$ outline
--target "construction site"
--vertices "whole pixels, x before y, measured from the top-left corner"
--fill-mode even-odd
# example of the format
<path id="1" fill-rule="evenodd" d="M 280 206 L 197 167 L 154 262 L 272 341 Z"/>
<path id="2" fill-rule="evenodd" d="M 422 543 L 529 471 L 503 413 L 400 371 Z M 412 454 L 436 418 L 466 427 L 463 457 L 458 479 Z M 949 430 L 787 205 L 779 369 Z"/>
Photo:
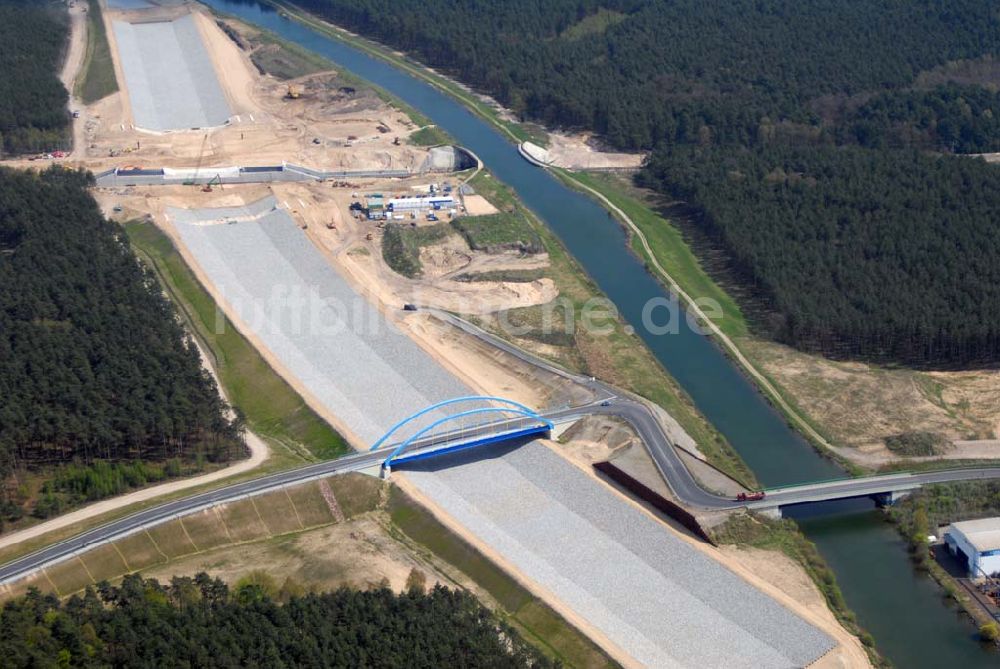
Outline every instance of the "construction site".
<path id="1" fill-rule="evenodd" d="M 333 69 L 277 77 L 261 64 L 295 60 L 252 28 L 191 3 L 107 0 L 104 17 L 120 91 L 81 109 L 75 121 L 81 142 L 61 162 L 88 168 L 96 177 L 95 197 L 107 216 L 118 221 L 148 220 L 169 236 L 193 273 L 227 317 L 306 403 L 360 451 L 413 412 L 461 396 L 498 396 L 539 408 L 585 404 L 599 400 L 591 387 L 528 363 L 460 329 L 437 310 L 490 321 L 498 313 L 550 304 L 560 296 L 560 285 L 549 273 L 554 261 L 542 244 L 523 237 L 498 243 L 461 221 L 488 226 L 515 217 L 515 207 L 486 189 L 484 165 L 464 148 L 425 140 L 428 122 L 347 74 Z M 615 489 L 591 469 L 598 456 L 615 460 L 634 475 L 671 494 L 632 432 L 606 419 L 587 418 L 568 433 L 479 459 L 460 457 L 393 475 L 393 484 L 626 666 L 858 666 L 867 662 L 859 645 L 829 614 L 815 590 L 804 589 L 812 604 L 753 574 L 732 555 L 705 545 Z M 34 584 L 67 595 L 96 580 L 139 570 L 152 574 L 205 569 L 236 578 L 241 572 L 215 553 L 227 546 L 305 532 L 296 542 L 344 544 L 347 557 L 330 566 L 324 584 L 371 585 L 379 573 L 400 589 L 410 569 L 426 570 L 436 582 L 460 582 L 448 568 L 400 543 L 383 515 L 386 492 L 367 479 L 339 477 L 200 512 L 82 554 L 79 560 L 8 588 L 8 596 Z M 709 467 L 679 423 L 659 409 L 663 427 L 713 489 L 741 491 L 739 484 Z M 386 248 L 388 235 L 403 232 L 431 240 L 409 249 L 415 271 L 403 271 Z M 631 446 L 608 448 L 612 432 Z M 301 557 L 294 568 L 306 574 L 310 560 Z M 262 564 L 290 565 L 269 554 Z"/>

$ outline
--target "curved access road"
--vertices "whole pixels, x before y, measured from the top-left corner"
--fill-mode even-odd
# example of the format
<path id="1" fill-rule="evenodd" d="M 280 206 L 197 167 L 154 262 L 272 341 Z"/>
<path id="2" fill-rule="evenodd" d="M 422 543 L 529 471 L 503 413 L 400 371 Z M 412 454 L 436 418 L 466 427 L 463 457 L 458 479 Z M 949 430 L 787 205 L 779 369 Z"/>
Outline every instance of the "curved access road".
<path id="1" fill-rule="evenodd" d="M 532 355 L 449 314 L 438 312 L 438 316 L 467 332 L 533 365 L 585 385 L 594 392 L 596 399 L 590 404 L 541 412 L 540 416 L 556 423 L 564 423 L 590 415 L 604 415 L 616 417 L 629 423 L 646 446 L 663 477 L 678 500 L 696 510 L 722 510 L 743 507 L 766 510 L 802 503 L 905 492 L 932 483 L 1000 478 L 1000 467 L 967 468 L 918 473 L 906 473 L 812 483 L 769 490 L 763 501 L 741 502 L 707 491 L 701 487 L 681 460 L 659 421 L 648 407 L 639 401 L 619 396 L 613 388 L 593 378 L 575 375 Z M 171 501 L 126 516 L 49 546 L 0 566 L 0 584 L 18 579 L 46 566 L 60 562 L 96 546 L 210 507 L 345 472 L 377 469 L 395 449 L 393 445 L 378 450 L 349 455 L 335 460 L 309 465 Z M 511 429 L 521 418 L 491 423 L 478 429 L 430 437 L 414 443 L 412 450 L 427 449 L 456 442 L 455 434 L 466 440 Z"/>

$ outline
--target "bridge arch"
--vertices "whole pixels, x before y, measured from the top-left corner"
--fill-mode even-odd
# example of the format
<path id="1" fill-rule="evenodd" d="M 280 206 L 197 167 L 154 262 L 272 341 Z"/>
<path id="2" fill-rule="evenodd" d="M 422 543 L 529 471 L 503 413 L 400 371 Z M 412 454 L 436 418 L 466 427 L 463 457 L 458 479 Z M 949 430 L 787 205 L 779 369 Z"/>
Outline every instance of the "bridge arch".
<path id="1" fill-rule="evenodd" d="M 377 450 L 384 445 L 387 440 L 400 429 L 420 417 L 438 409 L 454 404 L 479 401 L 484 402 L 494 402 L 506 405 L 537 416 L 537 412 L 518 402 L 505 398 L 493 396 L 478 395 L 453 398 L 436 403 L 412 414 L 396 423 L 370 447 L 371 451 Z"/>
<path id="2" fill-rule="evenodd" d="M 515 420 L 519 417 L 535 421 L 535 425 L 513 430 L 512 436 L 519 432 L 524 434 L 551 430 L 554 426 L 550 420 L 542 416 L 536 411 L 520 403 L 510 399 L 492 396 L 466 396 L 441 401 L 414 413 L 398 422 L 373 444 L 370 450 L 374 451 L 384 446 L 388 440 L 402 428 L 429 413 L 451 405 L 473 402 L 488 402 L 501 405 L 480 407 L 469 409 L 441 417 L 422 427 L 398 444 L 386 458 L 383 463 L 384 468 L 390 467 L 393 461 L 418 440 L 442 425 L 472 416 L 487 414 L 501 414 Z M 485 423 L 476 427 L 484 427 L 491 423 Z"/>

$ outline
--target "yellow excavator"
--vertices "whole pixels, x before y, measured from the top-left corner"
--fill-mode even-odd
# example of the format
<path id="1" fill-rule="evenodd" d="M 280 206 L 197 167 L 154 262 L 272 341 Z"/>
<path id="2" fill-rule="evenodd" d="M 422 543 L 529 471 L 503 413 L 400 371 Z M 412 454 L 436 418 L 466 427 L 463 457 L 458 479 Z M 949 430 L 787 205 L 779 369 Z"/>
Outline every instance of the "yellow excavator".
<path id="1" fill-rule="evenodd" d="M 293 85 L 289 85 L 286 93 L 285 98 L 291 100 L 295 100 L 301 98 L 302 90 L 300 86 Z"/>

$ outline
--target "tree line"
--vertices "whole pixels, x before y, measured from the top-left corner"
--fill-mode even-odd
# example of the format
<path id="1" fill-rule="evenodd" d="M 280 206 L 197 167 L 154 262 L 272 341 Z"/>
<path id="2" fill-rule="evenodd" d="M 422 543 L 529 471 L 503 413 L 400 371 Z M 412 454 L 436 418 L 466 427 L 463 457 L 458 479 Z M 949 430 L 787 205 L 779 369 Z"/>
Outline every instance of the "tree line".
<path id="1" fill-rule="evenodd" d="M 0 398 L 0 478 L 6 480 L 22 469 L 79 463 L 182 460 L 222 462 L 243 455 L 242 420 L 227 418 L 227 407 L 156 279 L 137 259 L 120 229 L 104 218 L 87 189 L 93 183 L 90 174 L 53 167 L 41 173 L 0 169 Z M 121 488 L 120 482 L 155 476 L 150 472 L 97 469 L 97 478 L 66 489 L 87 496 L 94 490 Z"/>
<path id="2" fill-rule="evenodd" d="M 57 75 L 67 49 L 68 23 L 65 8 L 56 4 L 31 2 L 27 0 L 0 0 L 0 155 L 49 151 L 69 148 L 71 141 L 69 133 L 70 117 L 67 108 L 68 94 Z"/>
<path id="3" fill-rule="evenodd" d="M 699 206 L 693 223 L 726 252 L 735 271 L 770 308 L 769 318 L 759 319 L 756 327 L 791 345 L 831 356 L 903 361 L 918 365 L 968 365 L 1000 358 L 1000 235 L 996 235 L 996 214 L 1000 209 L 1000 170 L 978 159 L 935 156 L 913 151 L 871 151 L 853 147 L 776 147 L 749 149 L 679 147 L 653 155 L 639 182 Z"/>
<path id="4" fill-rule="evenodd" d="M 804 349 L 835 355 L 924 364 L 979 364 L 1000 358 L 997 327 L 996 167 L 920 156 L 914 150 L 962 153 L 1000 151 L 1000 101 L 992 56 L 1000 51 L 1000 16 L 991 0 L 913 0 L 909 2 L 798 0 L 554 0 L 550 2 L 455 3 L 448 0 L 298 0 L 298 4 L 351 29 L 397 47 L 491 95 L 523 117 L 558 127 L 592 129 L 619 148 L 652 150 L 640 184 L 685 200 L 701 213 L 692 220 L 712 237 L 749 288 L 743 305 L 771 312 L 756 322 L 758 330 Z"/>
<path id="5" fill-rule="evenodd" d="M 347 590 L 290 597 L 282 604 L 258 585 L 250 581 L 230 590 L 225 583 L 201 573 L 193 577 L 173 577 L 168 585 L 131 574 L 117 588 L 103 583 L 65 601 L 35 591 L 5 604 L 0 615 L 0 656 L 10 669 L 42 667 L 269 667 L 351 667 L 437 669 L 441 667 L 546 668 L 555 666 L 468 593 L 438 586 L 426 593 L 416 586 L 399 595 L 386 588 L 366 591 Z"/>
<path id="6" fill-rule="evenodd" d="M 418 56 L 420 60 L 490 94 L 521 115 L 554 126 L 595 130 L 620 148 L 651 149 L 662 143 L 754 143 L 763 125 L 788 124 L 805 133 L 823 128 L 822 98 L 837 99 L 909 87 L 920 72 L 954 61 L 1000 52 L 1000 21 L 990 0 L 920 0 L 888 3 L 878 0 L 832 3 L 822 0 L 729 0 L 707 3 L 696 0 L 553 0 L 542 3 L 520 0 L 498 3 L 455 3 L 449 0 L 300 0 L 296 3 L 337 23 Z M 573 29 L 599 14 L 620 17 L 585 31 Z"/>

